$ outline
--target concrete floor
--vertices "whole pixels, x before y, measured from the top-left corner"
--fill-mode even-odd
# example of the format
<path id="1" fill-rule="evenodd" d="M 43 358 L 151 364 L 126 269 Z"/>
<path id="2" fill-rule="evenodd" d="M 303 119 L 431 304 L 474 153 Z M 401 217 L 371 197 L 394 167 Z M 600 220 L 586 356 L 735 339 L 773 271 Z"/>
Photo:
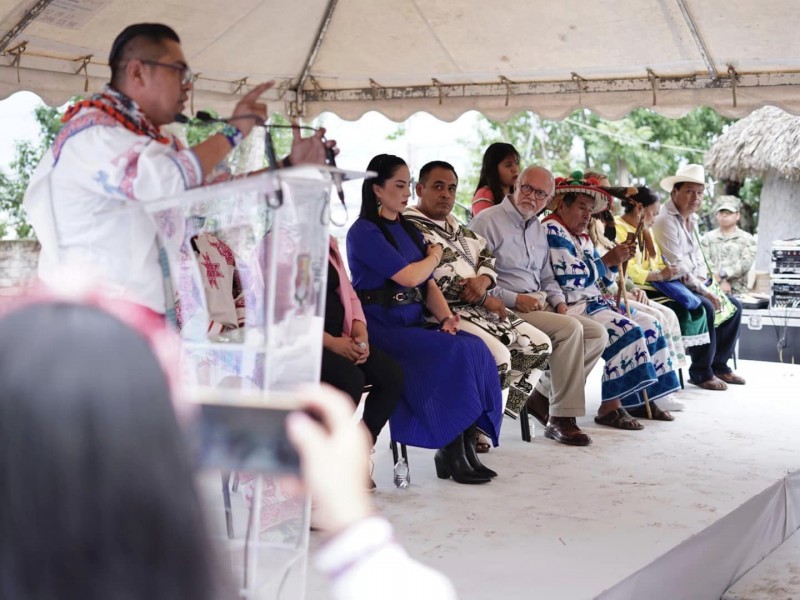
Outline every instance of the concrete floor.
<path id="1" fill-rule="evenodd" d="M 376 506 L 395 526 L 397 538 L 413 557 L 445 573 L 455 583 L 461 600 L 536 598 L 564 600 L 594 598 L 697 534 L 800 466 L 800 438 L 796 433 L 800 418 L 800 366 L 740 361 L 738 372 L 748 379 L 747 386 L 731 386 L 727 392 L 711 392 L 689 385 L 679 396 L 687 405 L 673 423 L 647 422 L 645 431 L 627 432 L 596 426 L 592 419 L 600 400 L 600 369 L 591 374 L 587 397 L 587 415 L 578 422 L 593 438 L 593 444 L 585 448 L 567 447 L 546 439 L 538 422 L 532 444 L 521 441 L 519 423 L 505 418 L 499 446 L 483 457 L 487 465 L 499 472 L 500 476 L 485 486 L 467 486 L 435 478 L 433 451 L 409 448 L 412 483 L 406 491 L 392 487 L 392 459 L 387 430 L 378 441 L 375 454 Z M 328 600 L 327 584 L 313 569 L 309 569 L 306 598 Z M 203 486 L 212 494 L 213 521 L 221 525 L 218 473 Z M 245 514 L 242 493 L 232 495 L 238 534 L 242 534 Z M 311 532 L 311 553 L 325 539 L 323 534 Z M 297 598 L 295 585 L 290 583 L 280 598 Z M 376 600 L 380 599 L 380 587 L 391 582 L 376 582 Z"/>
<path id="2" fill-rule="evenodd" d="M 454 581 L 461 599 L 532 598 L 591 599 L 648 564 L 800 466 L 800 437 L 796 434 L 800 416 L 800 366 L 740 361 L 738 372 L 748 379 L 747 386 L 731 386 L 727 392 L 711 392 L 689 385 L 679 396 L 687 405 L 672 423 L 648 422 L 643 432 L 624 432 L 595 425 L 589 415 L 578 422 L 593 437 L 593 444 L 585 448 L 566 447 L 544 438 L 538 422 L 532 444 L 521 442 L 518 423 L 505 419 L 499 446 L 484 456 L 486 464 L 501 473 L 490 485 L 467 486 L 436 479 L 432 451 L 409 448 L 412 484 L 406 491 L 392 487 L 392 460 L 386 433 L 378 442 L 375 455 L 376 507 L 395 524 L 397 538 L 412 556 L 447 574 Z M 307 598 L 328 599 L 325 582 L 313 570 L 309 573 Z M 591 374 L 587 411 L 593 416 L 599 403 L 599 374 Z M 311 533 L 312 552 L 324 536 Z"/>

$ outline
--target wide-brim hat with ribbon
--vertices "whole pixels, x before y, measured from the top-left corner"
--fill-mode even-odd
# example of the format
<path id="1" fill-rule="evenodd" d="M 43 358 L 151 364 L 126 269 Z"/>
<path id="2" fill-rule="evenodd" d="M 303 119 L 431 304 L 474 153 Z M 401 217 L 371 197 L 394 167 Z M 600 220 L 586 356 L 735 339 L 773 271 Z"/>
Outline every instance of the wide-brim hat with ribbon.
<path id="1" fill-rule="evenodd" d="M 706 185 L 704 166 L 697 164 L 689 164 L 679 168 L 675 175 L 664 178 L 660 183 L 660 187 L 667 192 L 671 192 L 675 184 L 685 182 Z"/>
<path id="2" fill-rule="evenodd" d="M 591 178 L 586 179 L 581 171 L 575 171 L 568 177 L 559 177 L 555 179 L 555 190 L 554 195 L 547 207 L 549 210 L 554 211 L 558 208 L 564 195 L 571 193 L 585 195 L 594 199 L 594 205 L 592 213 L 598 213 L 607 209 L 613 202 L 613 196 L 600 185 L 599 180 Z"/>

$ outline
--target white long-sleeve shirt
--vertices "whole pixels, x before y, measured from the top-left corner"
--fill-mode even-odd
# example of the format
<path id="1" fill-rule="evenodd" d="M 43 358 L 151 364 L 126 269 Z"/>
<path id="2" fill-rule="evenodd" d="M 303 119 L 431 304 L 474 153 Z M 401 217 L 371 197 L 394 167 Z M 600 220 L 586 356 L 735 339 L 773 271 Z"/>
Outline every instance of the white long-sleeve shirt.
<path id="1" fill-rule="evenodd" d="M 165 313 L 166 303 L 162 273 L 159 265 L 155 226 L 143 210 L 123 210 L 136 202 L 144 202 L 170 196 L 203 184 L 201 164 L 190 149 L 180 150 L 175 140 L 165 144 L 126 129 L 121 123 L 97 108 L 84 108 L 64 125 L 51 149 L 46 152 L 32 177 L 24 198 L 24 206 L 42 247 L 39 260 L 39 276 L 46 283 L 54 282 L 61 270 L 72 265 L 88 268 L 102 281 L 137 302 L 159 313 Z"/>
<path id="2" fill-rule="evenodd" d="M 388 521 L 380 517 L 370 517 L 355 524 L 329 541 L 317 554 L 316 567 L 331 580 L 332 597 L 338 600 L 412 600 L 457 600 L 456 593 L 451 583 L 444 575 L 410 558 L 400 545 L 394 541 L 392 528 Z"/>
<path id="3" fill-rule="evenodd" d="M 662 256 L 666 258 L 670 264 L 678 268 L 678 275 L 692 291 L 704 292 L 707 290 L 703 282 L 709 277 L 698 239 L 695 233 L 697 226 L 697 219 L 696 215 L 690 215 L 688 229 L 684 224 L 684 218 L 679 212 L 670 198 L 664 205 L 652 228 L 654 237 L 661 250 Z"/>

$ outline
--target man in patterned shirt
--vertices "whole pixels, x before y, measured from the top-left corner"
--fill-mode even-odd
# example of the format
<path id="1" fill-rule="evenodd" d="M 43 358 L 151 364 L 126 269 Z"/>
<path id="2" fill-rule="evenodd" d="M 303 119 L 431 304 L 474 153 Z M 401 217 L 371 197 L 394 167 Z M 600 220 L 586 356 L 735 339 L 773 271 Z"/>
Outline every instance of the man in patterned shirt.
<path id="1" fill-rule="evenodd" d="M 495 261 L 486 240 L 463 225 L 452 214 L 459 179 L 451 164 L 441 161 L 433 161 L 422 167 L 416 188 L 419 204 L 408 208 L 403 215 L 419 229 L 428 243 L 441 245 L 443 249 L 442 260 L 433 272 L 433 276 L 453 312 L 461 316 L 461 329 L 479 337 L 486 343 L 497 364 L 502 388 L 510 390 L 504 412 L 515 419 L 528 399 L 547 364 L 550 353 L 550 340 L 545 334 L 507 310 L 502 300 L 487 292 L 496 285 Z"/>

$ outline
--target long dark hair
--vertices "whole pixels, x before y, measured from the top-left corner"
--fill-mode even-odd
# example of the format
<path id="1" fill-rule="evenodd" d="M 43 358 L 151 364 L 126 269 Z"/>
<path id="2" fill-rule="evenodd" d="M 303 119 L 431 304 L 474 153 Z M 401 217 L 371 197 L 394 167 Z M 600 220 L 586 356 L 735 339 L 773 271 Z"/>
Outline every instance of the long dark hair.
<path id="1" fill-rule="evenodd" d="M 629 197 L 624 198 L 620 201 L 624 210 L 624 214 L 628 214 L 634 211 L 636 202 L 645 207 L 658 203 L 659 199 L 656 193 L 646 186 L 637 187 L 637 193 Z"/>
<path id="2" fill-rule="evenodd" d="M 505 195 L 498 175 L 498 167 L 503 161 L 512 156 L 519 162 L 521 156 L 512 144 L 500 142 L 490 144 L 484 153 L 479 180 L 475 192 L 484 187 L 488 187 L 492 193 L 495 204 L 499 204 L 503 199 Z"/>
<path id="3" fill-rule="evenodd" d="M 398 248 L 397 241 L 388 229 L 379 214 L 379 202 L 373 188 L 373 184 L 383 187 L 388 180 L 393 177 L 399 168 L 407 165 L 403 159 L 395 155 L 381 154 L 371 158 L 366 170 L 376 172 L 377 176 L 370 178 L 365 178 L 362 184 L 362 203 L 360 213 L 360 217 L 370 221 L 377 225 L 385 237 L 394 247 Z M 399 214 L 398 219 L 400 224 L 422 253 L 424 258 L 426 254 L 426 248 L 422 237 L 418 229 Z"/>
<path id="4" fill-rule="evenodd" d="M 0 319 L 0 557 L 0 597 L 38 599 L 79 598 L 83 600 L 188 598 L 210 600 L 222 594 L 192 476 L 189 456 L 172 407 L 167 377 L 145 339 L 113 316 L 97 308 L 66 303 L 46 303 L 21 308 Z"/>

